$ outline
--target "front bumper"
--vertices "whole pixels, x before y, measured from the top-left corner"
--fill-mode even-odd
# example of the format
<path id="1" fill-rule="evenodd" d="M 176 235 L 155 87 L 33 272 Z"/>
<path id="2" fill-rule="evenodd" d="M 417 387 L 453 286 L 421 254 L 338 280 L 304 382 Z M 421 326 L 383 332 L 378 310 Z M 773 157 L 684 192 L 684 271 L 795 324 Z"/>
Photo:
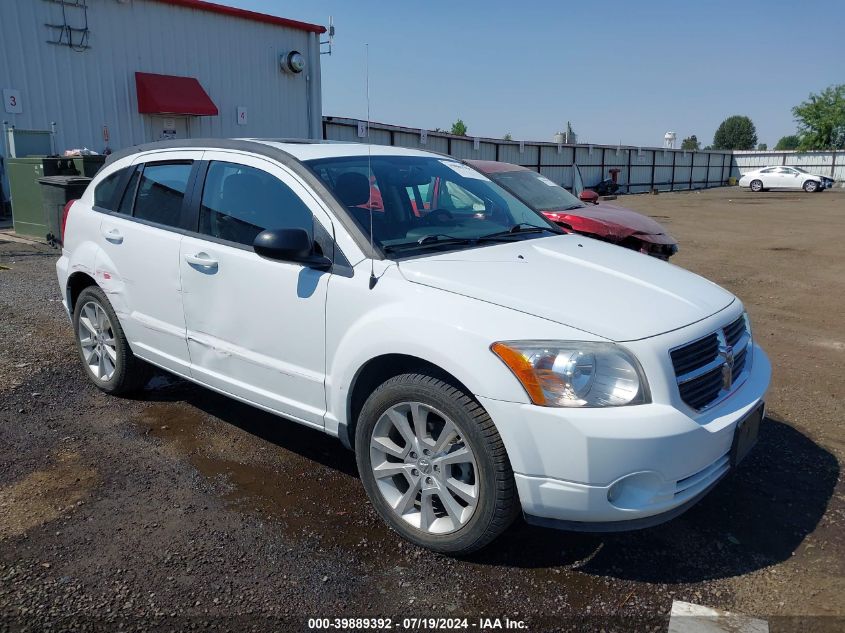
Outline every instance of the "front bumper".
<path id="1" fill-rule="evenodd" d="M 598 409 L 560 409 L 479 398 L 497 426 L 508 451 L 523 512 L 530 523 L 583 530 L 606 530 L 635 529 L 667 520 L 685 510 L 708 492 L 730 469 L 730 452 L 737 423 L 755 410 L 764 400 L 771 376 L 771 366 L 764 352 L 755 345 L 753 367 L 745 383 L 726 400 L 702 416 L 674 405 L 657 403 L 636 406 Z"/>

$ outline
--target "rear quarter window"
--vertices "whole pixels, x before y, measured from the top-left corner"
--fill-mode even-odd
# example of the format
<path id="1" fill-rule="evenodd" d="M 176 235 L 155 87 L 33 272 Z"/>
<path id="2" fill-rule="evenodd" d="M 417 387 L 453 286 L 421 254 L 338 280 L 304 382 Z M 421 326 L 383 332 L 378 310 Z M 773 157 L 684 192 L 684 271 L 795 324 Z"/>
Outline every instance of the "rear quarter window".
<path id="1" fill-rule="evenodd" d="M 117 209 L 122 191 L 119 191 L 120 187 L 129 168 L 123 168 L 107 176 L 95 187 L 94 194 L 94 206 L 103 209 L 110 211 L 114 211 Z"/>

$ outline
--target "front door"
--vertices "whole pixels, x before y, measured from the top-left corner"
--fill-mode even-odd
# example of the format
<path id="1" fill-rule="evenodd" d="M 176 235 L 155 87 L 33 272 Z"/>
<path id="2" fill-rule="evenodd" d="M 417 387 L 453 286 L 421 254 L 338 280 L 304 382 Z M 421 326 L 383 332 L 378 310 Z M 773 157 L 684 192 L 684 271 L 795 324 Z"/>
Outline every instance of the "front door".
<path id="1" fill-rule="evenodd" d="M 329 273 L 289 262 L 275 261 L 258 256 L 251 246 L 256 235 L 265 228 L 304 228 L 312 237 L 318 232 L 333 236 L 332 222 L 301 183 L 281 167 L 264 159 L 210 150 L 203 156 L 209 161 L 202 194 L 198 235 L 182 238 L 180 260 L 184 304 L 192 376 L 203 383 L 321 429 L 325 412 L 325 303 Z"/>

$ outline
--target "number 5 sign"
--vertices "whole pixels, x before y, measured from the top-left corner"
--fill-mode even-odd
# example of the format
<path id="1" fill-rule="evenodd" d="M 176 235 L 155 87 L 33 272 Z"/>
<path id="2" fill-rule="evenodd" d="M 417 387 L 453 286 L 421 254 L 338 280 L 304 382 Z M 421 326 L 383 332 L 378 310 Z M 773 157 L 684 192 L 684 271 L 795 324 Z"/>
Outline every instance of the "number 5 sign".
<path id="1" fill-rule="evenodd" d="M 8 89 L 3 89 L 3 99 L 5 112 L 12 114 L 18 114 L 23 112 L 20 90 Z"/>

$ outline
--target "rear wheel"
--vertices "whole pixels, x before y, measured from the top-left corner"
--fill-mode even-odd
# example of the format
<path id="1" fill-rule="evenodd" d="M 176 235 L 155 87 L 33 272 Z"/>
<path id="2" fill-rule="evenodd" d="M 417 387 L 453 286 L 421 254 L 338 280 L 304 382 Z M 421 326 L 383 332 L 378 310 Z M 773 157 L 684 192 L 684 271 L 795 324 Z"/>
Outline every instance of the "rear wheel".
<path id="1" fill-rule="evenodd" d="M 750 186 L 751 191 L 755 192 L 759 192 L 763 191 L 763 184 L 761 180 L 758 179 L 756 180 L 751 181 Z"/>
<path id="2" fill-rule="evenodd" d="M 811 180 L 804 181 L 803 188 L 808 193 L 816 192 L 819 188 L 819 183 L 815 181 Z"/>
<path id="3" fill-rule="evenodd" d="M 512 470 L 501 439 L 486 411 L 464 392 L 437 378 L 419 374 L 406 374 L 392 378 L 381 385 L 364 403 L 356 430 L 356 456 L 362 483 L 377 512 L 392 528 L 409 541 L 435 551 L 457 555 L 468 554 L 491 542 L 511 524 L 519 509 Z"/>
<path id="4" fill-rule="evenodd" d="M 112 394 L 128 393 L 143 387 L 150 375 L 149 366 L 135 357 L 130 348 L 118 319 L 104 292 L 98 286 L 89 286 L 82 291 L 76 301 L 73 316 L 73 325 L 78 352 L 89 378 L 99 389 Z"/>

